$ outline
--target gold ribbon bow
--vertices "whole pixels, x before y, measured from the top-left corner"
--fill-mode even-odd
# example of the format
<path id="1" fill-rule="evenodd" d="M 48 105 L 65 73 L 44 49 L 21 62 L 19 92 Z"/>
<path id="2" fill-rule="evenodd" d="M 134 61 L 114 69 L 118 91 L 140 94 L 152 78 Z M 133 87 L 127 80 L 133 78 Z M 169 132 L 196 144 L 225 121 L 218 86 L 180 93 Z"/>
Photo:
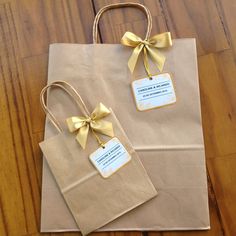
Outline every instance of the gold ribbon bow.
<path id="1" fill-rule="evenodd" d="M 151 77 L 150 70 L 149 71 L 148 54 L 152 60 L 157 66 L 160 71 L 162 71 L 164 66 L 165 60 L 165 56 L 159 52 L 159 49 L 164 48 L 166 48 L 172 46 L 172 43 L 171 36 L 170 32 L 166 32 L 161 34 L 158 34 L 146 40 L 143 40 L 132 32 L 126 32 L 122 38 L 121 43 L 126 46 L 133 47 L 134 47 L 133 53 L 132 54 L 129 59 L 128 64 L 130 70 L 132 74 L 133 72 L 139 57 L 140 54 L 143 50 L 143 59 L 145 68 L 149 77 Z"/>
<path id="2" fill-rule="evenodd" d="M 111 122 L 106 121 L 101 118 L 103 118 L 110 114 L 110 110 L 104 105 L 101 103 L 99 103 L 91 114 L 90 116 L 85 117 L 77 116 L 71 117 L 66 120 L 70 132 L 73 132 L 78 131 L 76 138 L 76 139 L 79 143 L 83 149 L 85 149 L 89 130 L 91 128 L 92 131 L 96 138 L 99 143 L 99 144 L 103 145 L 102 141 L 98 137 L 95 132 L 96 132 L 112 137 L 114 136 L 113 127 Z"/>

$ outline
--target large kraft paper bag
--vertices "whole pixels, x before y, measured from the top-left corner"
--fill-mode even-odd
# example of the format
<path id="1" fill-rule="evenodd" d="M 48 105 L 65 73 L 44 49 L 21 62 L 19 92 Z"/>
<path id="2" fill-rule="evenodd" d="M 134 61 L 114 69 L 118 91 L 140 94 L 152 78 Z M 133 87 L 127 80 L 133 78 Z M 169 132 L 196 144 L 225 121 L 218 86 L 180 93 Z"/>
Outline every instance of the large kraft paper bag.
<path id="1" fill-rule="evenodd" d="M 131 89 L 131 81 L 146 77 L 146 73 L 142 61 L 138 62 L 132 75 L 126 65 L 133 49 L 117 44 L 71 44 L 50 44 L 48 76 L 48 83 L 58 80 L 66 80 L 79 90 L 90 110 L 100 101 L 112 107 L 140 158 L 153 183 L 158 189 L 158 196 L 146 203 L 103 227 L 99 231 L 128 230 L 181 230 L 210 229 L 209 217 L 207 184 L 204 146 L 201 119 L 199 87 L 197 64 L 196 45 L 195 39 L 174 39 L 172 47 L 161 51 L 166 60 L 163 72 L 171 73 L 175 86 L 177 102 L 172 105 L 143 112 L 137 111 Z M 41 225 L 41 232 L 78 231 L 77 226 L 65 203 L 45 160 L 43 166 L 43 175 Z M 59 104 L 52 101 L 52 105 L 57 106 L 56 110 L 60 110 L 66 113 L 72 111 L 71 107 L 65 107 L 67 102 L 64 97 L 58 96 Z M 45 139 L 54 135 L 54 129 L 46 122 L 45 129 Z M 151 64 L 150 70 L 154 73 L 158 72 L 156 67 Z M 135 4 L 136 7 L 144 8 L 144 6 Z M 106 8 L 115 7 L 111 5 Z M 98 12 L 101 16 L 102 11 Z M 122 4 L 126 6 L 131 4 Z"/>
<path id="2" fill-rule="evenodd" d="M 46 86 L 42 91 L 41 99 L 43 107 L 51 120 L 56 126 L 60 132 L 56 135 L 39 143 L 60 190 L 69 208 L 83 235 L 85 235 L 103 226 L 136 207 L 144 203 L 154 197 L 157 193 L 135 151 L 131 145 L 114 114 L 112 110 L 107 108 L 102 104 L 97 105 L 96 116 L 91 116 L 85 105 L 77 92 L 68 84 L 62 81 L 57 81 Z M 83 117 L 102 117 L 102 113 L 107 116 L 97 120 L 92 120 L 93 124 L 100 126 L 109 129 L 112 133 L 112 137 L 114 132 L 114 138 L 97 133 L 91 129 L 91 123 L 82 122 L 83 126 L 77 132 L 84 127 L 89 127 L 89 132 L 86 147 L 83 151 L 76 139 L 75 132 L 71 133 L 66 129 L 62 129 L 62 124 L 65 124 L 65 120 L 57 119 L 45 104 L 44 95 L 47 90 L 55 87 L 65 91 L 73 96 L 75 101 L 80 105 L 82 111 Z M 129 161 L 109 176 L 103 177 L 93 165 L 89 159 L 90 154 L 99 148 L 96 138 L 99 140 L 103 154 L 96 157 L 99 161 L 101 168 L 105 167 L 108 171 L 129 156 Z M 113 148 L 109 148 L 105 143 L 114 141 L 111 140 L 116 140 Z M 61 114 L 60 119 L 65 115 L 82 115 L 79 108 L 75 114 Z M 53 92 L 49 91 L 49 99 L 53 96 Z M 71 106 L 72 101 L 66 105 Z M 78 122 L 71 125 L 78 125 Z M 114 153 L 110 155 L 106 153 Z M 120 146 L 123 145 L 125 149 Z"/>

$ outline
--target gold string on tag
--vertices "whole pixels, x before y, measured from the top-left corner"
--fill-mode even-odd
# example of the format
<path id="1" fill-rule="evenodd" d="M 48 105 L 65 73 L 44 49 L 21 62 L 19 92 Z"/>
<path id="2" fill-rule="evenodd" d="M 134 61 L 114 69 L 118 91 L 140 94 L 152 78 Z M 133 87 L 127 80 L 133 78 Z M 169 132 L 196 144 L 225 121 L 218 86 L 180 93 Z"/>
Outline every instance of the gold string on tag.
<path id="1" fill-rule="evenodd" d="M 101 103 L 99 103 L 91 114 L 91 115 L 86 117 L 80 116 L 76 116 L 66 119 L 69 131 L 72 132 L 78 131 L 76 138 L 76 139 L 83 149 L 85 149 L 87 141 L 89 130 L 90 128 L 100 146 L 104 147 L 104 144 L 96 133 L 100 133 L 111 137 L 114 137 L 114 135 L 112 123 L 107 121 L 103 120 L 103 118 L 110 114 L 110 110 L 104 105 Z"/>
<path id="2" fill-rule="evenodd" d="M 151 60 L 155 63 L 160 71 L 160 73 L 163 69 L 165 61 L 165 56 L 161 53 L 159 49 L 171 47 L 172 45 L 171 35 L 170 32 L 166 32 L 161 34 L 158 34 L 154 36 L 149 39 L 142 40 L 140 37 L 131 32 L 126 32 L 122 38 L 120 43 L 126 46 L 133 47 L 134 49 L 131 56 L 130 57 L 128 62 L 128 66 L 132 74 L 137 63 L 140 53 L 143 52 L 143 60 L 145 68 L 146 71 L 150 79 L 151 75 L 149 67 L 148 56 L 150 56 Z"/>

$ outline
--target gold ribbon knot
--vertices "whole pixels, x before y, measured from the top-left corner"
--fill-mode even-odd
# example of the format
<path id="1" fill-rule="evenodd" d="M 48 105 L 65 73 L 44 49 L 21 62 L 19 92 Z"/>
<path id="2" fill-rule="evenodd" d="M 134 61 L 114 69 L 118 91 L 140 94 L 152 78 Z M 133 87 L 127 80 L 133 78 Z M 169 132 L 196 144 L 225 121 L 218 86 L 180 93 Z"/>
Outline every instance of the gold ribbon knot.
<path id="1" fill-rule="evenodd" d="M 96 132 L 112 137 L 114 136 L 113 127 L 111 122 L 106 121 L 101 118 L 103 118 L 110 114 L 110 110 L 104 105 L 101 103 L 99 103 L 91 114 L 91 115 L 86 117 L 78 116 L 71 117 L 67 119 L 66 120 L 68 127 L 70 132 L 73 132 L 78 131 L 76 138 L 76 139 L 79 143 L 83 149 L 85 149 L 88 136 L 89 129 L 91 129 L 96 138 L 99 143 L 99 144 L 103 144 L 101 140 L 99 138 L 95 133 Z"/>
<path id="2" fill-rule="evenodd" d="M 143 59 L 145 68 L 149 77 L 151 77 L 148 60 L 148 54 L 152 60 L 157 66 L 160 71 L 162 71 L 164 66 L 165 61 L 165 57 L 159 50 L 159 49 L 166 48 L 172 46 L 172 43 L 171 36 L 170 32 L 166 32 L 161 34 L 158 34 L 154 36 L 149 39 L 142 40 L 140 37 L 131 32 L 126 32 L 122 38 L 121 43 L 126 46 L 133 47 L 134 49 L 131 56 L 130 57 L 128 62 L 128 66 L 132 74 L 133 72 L 139 57 L 140 53 L 143 52 Z"/>

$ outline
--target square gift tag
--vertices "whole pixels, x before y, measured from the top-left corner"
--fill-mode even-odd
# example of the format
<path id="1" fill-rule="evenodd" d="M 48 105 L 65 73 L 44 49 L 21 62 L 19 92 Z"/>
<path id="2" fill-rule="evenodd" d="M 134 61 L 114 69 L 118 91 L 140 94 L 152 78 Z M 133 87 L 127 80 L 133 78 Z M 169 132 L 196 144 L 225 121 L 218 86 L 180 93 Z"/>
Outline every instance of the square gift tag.
<path id="1" fill-rule="evenodd" d="M 110 140 L 106 143 L 105 143 L 104 147 L 101 147 L 91 154 L 90 155 L 89 157 L 94 166 L 95 166 L 102 176 L 102 177 L 107 178 L 117 171 L 131 160 L 131 157 L 125 148 L 119 140 L 115 137 Z"/>
<path id="2" fill-rule="evenodd" d="M 171 74 L 165 73 L 157 75 L 150 77 L 152 78 L 145 78 L 133 81 L 132 83 L 132 87 L 136 103 L 137 108 L 139 111 L 143 111 L 168 105 L 172 104 L 176 102 L 176 97 L 173 82 L 170 75 Z"/>

